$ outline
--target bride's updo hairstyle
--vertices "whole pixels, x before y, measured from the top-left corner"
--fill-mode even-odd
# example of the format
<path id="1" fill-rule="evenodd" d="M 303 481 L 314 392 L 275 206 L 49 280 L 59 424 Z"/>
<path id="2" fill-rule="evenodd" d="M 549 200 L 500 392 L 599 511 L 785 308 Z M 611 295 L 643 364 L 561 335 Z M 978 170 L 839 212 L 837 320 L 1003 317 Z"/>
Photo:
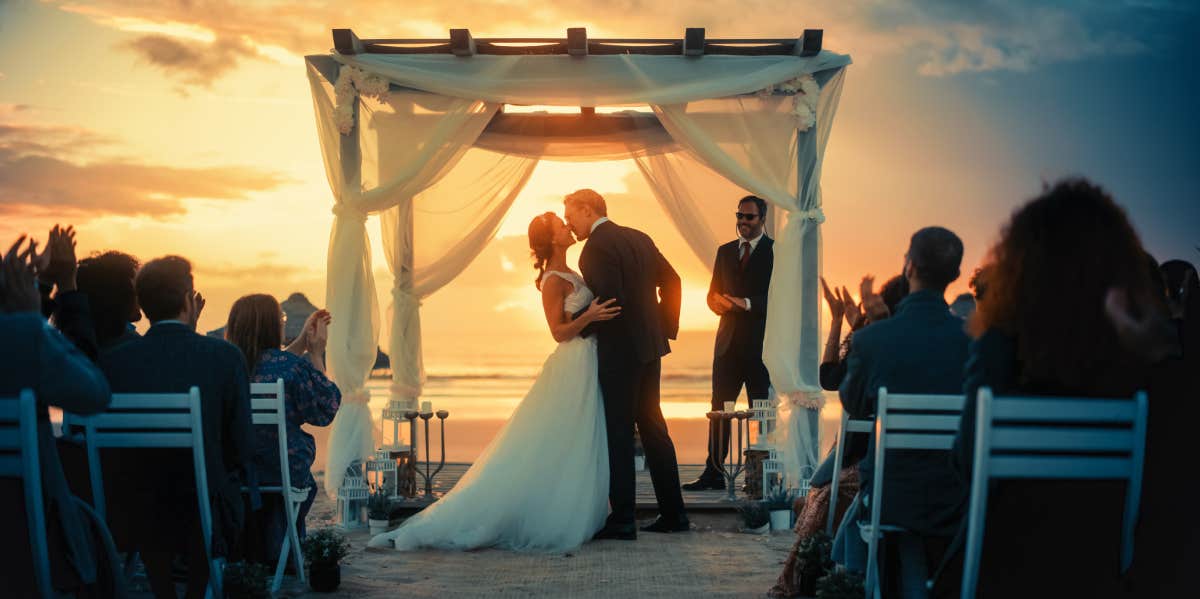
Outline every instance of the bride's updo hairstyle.
<path id="1" fill-rule="evenodd" d="M 546 265 L 553 253 L 553 244 L 554 232 L 552 224 L 555 213 L 547 212 L 534 218 L 528 226 L 528 236 L 534 268 L 539 272 L 534 284 L 540 291 L 542 278 L 545 272 Z"/>

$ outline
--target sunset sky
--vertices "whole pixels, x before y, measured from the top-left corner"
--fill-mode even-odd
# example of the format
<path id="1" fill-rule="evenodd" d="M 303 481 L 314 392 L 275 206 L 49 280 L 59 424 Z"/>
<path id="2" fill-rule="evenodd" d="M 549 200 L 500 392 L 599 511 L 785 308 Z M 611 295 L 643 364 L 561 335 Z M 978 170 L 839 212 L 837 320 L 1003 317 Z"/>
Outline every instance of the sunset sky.
<path id="1" fill-rule="evenodd" d="M 54 222 L 75 223 L 81 254 L 117 248 L 144 259 L 178 253 L 194 261 L 198 288 L 210 299 L 200 328 L 221 327 L 233 300 L 244 293 L 302 291 L 321 306 L 332 202 L 321 161 L 302 56 L 329 50 L 331 27 L 352 27 L 362 37 L 446 37 L 449 27 L 469 27 L 475 36 L 561 36 L 569 26 L 585 26 L 592 37 L 678 37 L 687 26 L 706 26 L 708 37 L 794 37 L 807 27 L 825 28 L 825 48 L 853 55 L 824 166 L 824 274 L 853 289 L 864 272 L 884 278 L 898 272 L 909 235 L 920 226 L 939 224 L 959 232 L 966 244 L 965 274 L 978 264 L 1006 216 L 1045 182 L 1069 174 L 1085 174 L 1106 186 L 1127 209 L 1155 257 L 1200 260 L 1200 119 L 1195 108 L 1200 82 L 1200 14 L 1195 3 L 1152 0 L 1042 2 L 799 2 L 780 0 L 689 2 L 524 2 L 500 0 L 338 2 L 68 1 L 0 0 L 0 240 L 28 231 L 41 238 Z M 523 232 L 530 217 L 544 210 L 560 210 L 563 193 L 591 186 L 608 197 L 615 221 L 634 222 L 656 238 L 685 281 L 684 328 L 715 328 L 716 320 L 702 305 L 709 274 L 665 218 L 631 163 L 542 163 L 501 229 L 501 235 L 460 278 L 426 301 L 422 313 L 426 336 L 538 330 L 543 327 Z M 378 227 L 372 219 L 368 229 L 378 249 Z M 375 260 L 381 284 L 387 270 Z"/>

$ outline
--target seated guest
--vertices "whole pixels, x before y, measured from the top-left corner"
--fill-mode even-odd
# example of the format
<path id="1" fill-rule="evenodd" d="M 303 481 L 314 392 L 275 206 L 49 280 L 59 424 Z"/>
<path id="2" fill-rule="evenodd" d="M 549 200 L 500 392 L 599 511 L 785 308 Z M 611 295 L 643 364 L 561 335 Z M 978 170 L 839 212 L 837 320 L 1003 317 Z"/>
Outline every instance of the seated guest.
<path id="1" fill-rule="evenodd" d="M 75 504 L 63 473 L 50 425 L 48 405 L 86 415 L 101 411 L 111 402 L 108 385 L 98 368 L 61 334 L 47 326 L 40 313 L 41 301 L 34 283 L 34 270 L 28 259 L 29 251 L 21 251 L 23 235 L 0 262 L 0 340 L 0 396 L 15 399 L 23 388 L 33 390 L 37 401 L 37 434 L 50 560 L 52 583 L 57 590 L 71 593 L 105 595 L 98 587 L 98 551 L 85 516 Z M 0 565 L 0 580 L 4 581 L 3 595 L 17 597 L 30 597 L 36 594 L 32 555 L 23 549 L 29 547 L 21 483 L 14 479 L 0 479 L 0 496 L 9 522 L 5 530 L 21 536 L 8 538 L 11 545 Z"/>
<path id="2" fill-rule="evenodd" d="M 863 306 L 856 305 L 846 287 L 832 293 L 822 278 L 826 301 L 830 304 L 832 323 L 819 370 L 819 378 L 822 388 L 829 391 L 837 391 L 846 372 L 846 357 L 850 350 L 853 332 L 875 321 L 883 320 L 895 312 L 900 302 L 909 292 L 908 282 L 903 275 L 897 275 L 886 282 L 878 295 L 872 292 L 874 277 L 868 276 L 863 278 L 860 288 L 863 298 Z M 841 337 L 841 318 L 843 314 L 851 329 L 843 341 Z M 869 307 L 872 313 L 865 311 Z"/>
<path id="3" fill-rule="evenodd" d="M 152 324 L 145 336 L 117 346 L 101 356 L 101 364 L 114 393 L 183 393 L 193 386 L 200 388 L 207 478 L 213 512 L 213 546 L 215 555 L 230 555 L 245 521 L 240 489 L 244 483 L 252 487 L 252 504 L 257 506 L 257 491 L 252 464 L 254 449 L 250 415 L 249 384 L 244 357 L 232 343 L 196 334 L 195 325 L 203 300 L 194 289 L 190 263 L 181 257 L 169 256 L 147 262 L 138 273 L 135 283 L 138 302 Z M 110 502 L 109 518 L 118 543 L 140 551 L 153 592 L 159 597 L 175 597 L 171 571 L 173 557 L 184 553 L 188 560 L 188 596 L 203 596 L 209 575 L 198 516 L 191 453 L 187 450 L 108 450 L 104 467 L 115 496 Z"/>
<path id="4" fill-rule="evenodd" d="M 134 283 L 139 263 L 135 257 L 116 251 L 109 251 L 86 259 L 79 262 L 77 275 L 78 289 L 87 296 L 95 328 L 96 337 L 101 353 L 139 336 L 131 324 L 141 320 L 141 313 L 138 306 Z"/>
<path id="5" fill-rule="evenodd" d="M 978 388 L 988 386 L 997 394 L 1082 397 L 1131 397 L 1148 382 L 1148 355 L 1130 347 L 1105 311 L 1110 293 L 1122 305 L 1134 305 L 1142 317 L 1165 311 L 1161 288 L 1153 283 L 1140 240 L 1123 211 L 1104 190 L 1081 178 L 1057 183 L 1015 212 L 990 253 L 986 291 L 972 326 L 978 337 L 971 345 L 964 386 L 967 399 L 951 457 L 962 481 L 969 486 L 973 461 Z M 1128 593 L 1118 569 L 1125 484 L 1115 481 L 1004 480 L 991 483 L 977 590 L 978 597 L 1111 597 Z M 1189 398 L 1150 396 L 1152 416 L 1159 405 L 1192 404 Z M 1177 483 L 1178 470 L 1165 476 Z M 1146 440 L 1152 448 L 1157 430 Z M 1178 514 L 1179 520 L 1188 520 L 1191 514 Z M 1155 477 L 1147 478 L 1147 491 Z M 1138 592 L 1133 596 L 1159 596 Z"/>
<path id="6" fill-rule="evenodd" d="M 945 288 L 958 277 L 964 245 L 952 231 L 939 227 L 928 227 L 914 233 L 905 257 L 904 275 L 911 291 L 890 318 L 856 332 L 846 374 L 839 391 L 844 409 L 854 418 L 871 418 L 876 414 L 880 386 L 894 393 L 960 394 L 968 341 L 962 321 L 951 314 L 944 298 Z M 899 556 L 902 573 L 893 572 L 891 564 L 880 564 L 881 582 L 886 595 L 899 589 L 923 588 L 929 569 L 937 565 L 958 524 L 958 502 L 962 491 L 943 451 L 895 450 L 888 454 L 881 522 L 901 527 L 918 536 L 900 535 L 895 539 L 900 548 L 886 553 Z M 872 438 L 867 455 L 859 464 L 862 497 L 871 497 L 874 443 Z M 848 534 L 858 539 L 858 528 L 851 510 L 837 535 L 847 551 L 859 551 L 846 543 Z"/>
<path id="7" fill-rule="evenodd" d="M 318 311 L 313 313 L 294 342 L 285 350 L 280 350 L 285 317 L 278 302 L 270 295 L 257 294 L 241 297 L 233 304 L 225 329 L 225 337 L 241 351 L 253 382 L 273 382 L 280 378 L 284 379 L 289 472 L 291 487 L 310 490 L 296 515 L 296 526 L 301 538 L 305 536 L 305 519 L 319 489 L 310 470 L 315 456 L 315 442 L 312 436 L 300 427 L 305 424 L 323 427 L 331 423 L 340 405 L 340 390 L 326 377 L 324 357 L 327 338 L 328 312 Z M 255 426 L 256 449 L 254 461 L 261 485 L 280 485 L 278 438 L 275 426 Z M 286 528 L 284 507 L 278 496 L 272 495 L 264 499 L 264 509 L 260 515 L 266 534 L 264 550 L 267 558 L 278 556 Z"/>

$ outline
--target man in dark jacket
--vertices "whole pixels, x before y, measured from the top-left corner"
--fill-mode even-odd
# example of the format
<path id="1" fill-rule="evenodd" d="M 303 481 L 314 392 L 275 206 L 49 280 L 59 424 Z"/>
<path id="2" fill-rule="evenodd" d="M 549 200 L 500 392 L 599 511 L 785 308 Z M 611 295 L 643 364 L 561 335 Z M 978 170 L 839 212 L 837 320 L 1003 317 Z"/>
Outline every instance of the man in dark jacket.
<path id="1" fill-rule="evenodd" d="M 252 489 L 252 505 L 258 505 L 251 463 L 254 455 L 248 381 L 245 362 L 239 350 L 228 342 L 196 334 L 195 326 L 203 300 L 194 290 L 190 264 L 183 258 L 170 256 L 147 262 L 137 274 L 136 287 L 139 303 L 152 324 L 146 334 L 102 354 L 101 364 L 114 393 L 186 393 L 192 385 L 200 388 L 207 477 L 213 514 L 213 549 L 217 555 L 228 555 L 244 523 L 240 486 L 248 483 Z M 166 449 L 157 451 L 137 450 L 137 455 L 122 455 L 129 450 L 108 450 L 104 462 L 106 487 L 120 492 L 110 502 L 109 518 L 118 542 L 140 550 L 152 588 L 157 596 L 174 596 L 171 569 L 173 555 L 188 553 L 188 596 L 202 596 L 209 575 L 199 525 L 191 451 Z"/>
<path id="2" fill-rule="evenodd" d="M 762 350 L 766 324 L 767 298 L 773 265 L 773 240 L 763 232 L 767 206 L 764 200 L 755 196 L 746 196 L 739 201 L 736 214 L 738 238 L 718 248 L 708 295 L 708 305 L 720 318 L 715 344 L 712 373 L 712 410 L 721 411 L 726 402 L 736 402 L 744 385 L 749 401 L 768 398 L 770 384 L 768 372 L 762 361 Z M 729 421 L 723 421 L 719 430 L 714 422 L 710 427 L 706 467 L 698 479 L 682 486 L 688 490 L 725 489 L 725 483 L 718 466 L 728 456 L 731 427 Z M 719 434 L 719 441 L 714 443 L 713 434 Z"/>
<path id="3" fill-rule="evenodd" d="M 879 389 L 884 386 L 892 393 L 961 395 L 969 341 L 961 320 L 952 314 L 944 298 L 945 288 L 958 277 L 964 245 L 952 231 L 939 227 L 927 227 L 913 234 L 905 259 L 904 274 L 910 285 L 910 294 L 899 304 L 895 315 L 855 333 L 853 351 L 849 354 L 847 374 L 839 390 L 843 407 L 853 418 L 872 418 L 876 413 Z M 914 556 L 928 568 L 935 568 L 958 525 L 961 488 L 945 451 L 892 450 L 888 452 L 881 523 L 901 527 L 922 537 L 915 550 L 926 554 Z M 861 497 L 870 497 L 875 451 L 873 437 L 866 457 L 860 463 Z M 855 524 L 846 519 L 838 536 L 859 534 Z M 901 551 L 901 569 L 909 570 L 903 560 L 914 557 L 912 547 Z M 925 577 L 911 581 L 907 575 L 901 583 L 923 584 Z"/>
<path id="4" fill-rule="evenodd" d="M 52 581 L 56 589 L 77 591 L 98 581 L 96 546 L 86 519 L 75 504 L 61 466 L 49 418 L 48 405 L 81 414 L 100 412 L 110 403 L 109 388 L 102 374 L 80 350 L 57 331 L 49 327 L 40 314 L 41 301 L 34 283 L 34 269 L 19 253 L 20 240 L 0 262 L 0 340 L 0 396 L 11 402 L 23 388 L 33 391 L 37 402 L 37 433 Z M 15 544 L 0 563 L 0 579 L 4 584 L 1 594 L 8 596 L 34 596 L 36 592 L 30 552 L 21 550 L 29 546 L 24 536 L 10 539 Z M 21 501 L 21 483 L 11 479 L 0 480 L 0 496 L 5 504 Z M 84 301 L 67 311 L 82 330 L 91 330 Z M 7 511 L 10 522 L 22 522 L 14 529 L 25 535 L 24 506 Z"/>
<path id="5" fill-rule="evenodd" d="M 669 340 L 678 334 L 682 281 L 646 233 L 608 221 L 605 200 L 593 190 L 583 188 L 565 198 L 565 219 L 576 237 L 587 241 L 580 257 L 580 269 L 588 286 L 600 300 L 616 299 L 622 313 L 612 320 L 590 324 L 582 334 L 595 336 L 597 344 L 598 376 L 604 402 L 609 454 L 611 515 L 597 538 L 636 540 L 634 449 L 633 435 L 635 425 L 643 444 L 660 513 L 657 520 L 641 529 L 648 532 L 671 533 L 690 529 L 682 499 L 676 455 L 660 405 L 661 357 L 670 352 Z"/>

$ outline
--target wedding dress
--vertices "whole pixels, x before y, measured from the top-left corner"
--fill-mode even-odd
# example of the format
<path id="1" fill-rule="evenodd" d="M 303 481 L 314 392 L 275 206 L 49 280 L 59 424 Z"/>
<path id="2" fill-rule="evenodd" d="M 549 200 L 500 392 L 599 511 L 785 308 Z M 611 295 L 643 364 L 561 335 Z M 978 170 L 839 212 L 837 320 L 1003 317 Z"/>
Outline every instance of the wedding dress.
<path id="1" fill-rule="evenodd" d="M 608 512 L 608 450 L 602 400 L 597 377 L 597 356 L 594 338 L 575 338 L 560 343 L 543 364 L 542 370 L 512 416 L 455 487 L 442 498 L 392 531 L 372 537 L 368 545 L 408 550 L 423 547 L 461 550 L 495 546 L 515 550 L 564 551 L 578 547 L 603 526 Z M 572 314 L 588 306 L 594 297 L 580 276 L 570 272 L 547 271 L 543 277 L 558 276 L 573 284 L 574 290 L 565 300 L 564 311 Z"/>

